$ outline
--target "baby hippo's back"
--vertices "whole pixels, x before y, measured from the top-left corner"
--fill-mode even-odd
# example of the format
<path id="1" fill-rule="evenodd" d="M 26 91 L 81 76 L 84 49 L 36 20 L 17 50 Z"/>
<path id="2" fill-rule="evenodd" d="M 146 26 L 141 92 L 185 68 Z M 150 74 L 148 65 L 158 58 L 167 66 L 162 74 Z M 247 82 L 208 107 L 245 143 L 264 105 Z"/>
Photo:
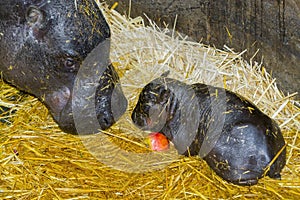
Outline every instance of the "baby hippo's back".
<path id="1" fill-rule="evenodd" d="M 253 104 L 244 98 L 234 93 L 224 89 L 200 84 L 194 84 L 193 87 L 201 105 L 207 108 L 205 112 L 210 112 L 208 119 L 201 119 L 199 129 L 204 129 L 207 131 L 200 148 L 200 154 L 214 170 L 218 175 L 231 182 L 243 185 L 249 185 L 256 184 L 259 178 L 266 174 L 273 178 L 280 178 L 280 172 L 285 164 L 285 148 L 268 170 L 267 167 L 272 161 L 275 156 L 284 148 L 285 144 L 282 134 L 279 127 L 273 120 L 263 113 Z M 210 139 L 210 130 L 219 130 L 215 128 L 211 129 L 207 127 L 208 121 L 216 121 L 221 124 L 222 128 L 220 134 L 213 133 L 214 139 Z M 207 150 L 207 140 L 212 141 L 213 145 L 210 151 L 203 155 L 203 151 Z M 222 113 L 214 114 L 214 109 L 210 106 L 216 106 L 218 111 L 222 110 Z M 220 115 L 225 117 L 216 117 L 216 115 Z M 220 95 L 223 91 L 224 96 Z"/>

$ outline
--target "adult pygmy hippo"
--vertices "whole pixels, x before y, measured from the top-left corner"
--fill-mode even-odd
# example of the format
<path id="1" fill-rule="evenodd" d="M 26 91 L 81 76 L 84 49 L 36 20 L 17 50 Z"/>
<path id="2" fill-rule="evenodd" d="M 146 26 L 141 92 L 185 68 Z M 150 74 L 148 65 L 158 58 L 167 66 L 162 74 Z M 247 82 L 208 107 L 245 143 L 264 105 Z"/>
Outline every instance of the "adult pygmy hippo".
<path id="1" fill-rule="evenodd" d="M 281 132 L 277 124 L 254 105 L 242 97 L 225 89 L 198 83 L 189 85 L 173 79 L 164 77 L 161 77 L 151 82 L 144 87 L 141 93 L 137 104 L 133 111 L 132 116 L 133 122 L 142 129 L 161 132 L 172 142 L 180 154 L 187 155 L 200 155 L 216 173 L 224 179 L 235 184 L 242 185 L 252 185 L 257 183 L 259 178 L 265 175 L 265 174 L 273 178 L 280 178 L 280 173 L 285 164 L 286 157 L 285 142 Z M 281 152 L 275 161 L 271 160 L 280 152 Z"/>
<path id="2" fill-rule="evenodd" d="M 46 104 L 55 120 L 63 131 L 70 133 L 77 133 L 73 119 L 72 104 L 74 81 L 82 63 L 92 50 L 99 45 L 105 42 L 109 43 L 110 31 L 108 24 L 94 0 L 63 1 L 55 0 L 1 0 L 0 5 L 0 71 L 4 79 L 20 89 L 32 94 L 37 97 Z M 124 96 L 120 87 L 118 75 L 109 61 L 105 66 L 101 66 L 104 70 L 98 77 L 95 96 L 95 107 L 96 113 L 101 129 L 105 129 L 111 126 L 124 112 L 127 106 L 127 101 Z M 118 104 L 118 110 L 113 113 L 111 104 Z M 109 52 L 109 44 L 103 49 L 99 48 L 102 52 Z M 91 65 L 91 74 L 95 73 Z M 76 105 L 83 107 L 86 105 Z"/>

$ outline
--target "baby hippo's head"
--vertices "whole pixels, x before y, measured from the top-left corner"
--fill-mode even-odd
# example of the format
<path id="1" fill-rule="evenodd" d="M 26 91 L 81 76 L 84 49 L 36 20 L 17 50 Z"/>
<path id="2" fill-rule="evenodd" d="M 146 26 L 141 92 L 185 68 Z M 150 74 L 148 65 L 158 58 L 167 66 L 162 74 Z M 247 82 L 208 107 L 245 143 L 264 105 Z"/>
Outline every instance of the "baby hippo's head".
<path id="1" fill-rule="evenodd" d="M 171 116 L 170 117 L 171 112 L 175 110 L 174 105 L 170 102 L 172 101 L 170 97 L 171 91 L 163 85 L 159 84 L 155 82 L 151 82 L 145 86 L 139 96 L 138 102 L 132 113 L 132 119 L 135 124 L 142 129 L 147 130 L 156 131 L 160 131 L 163 127 L 165 123 L 169 120 Z"/>
<path id="2" fill-rule="evenodd" d="M 145 86 L 139 96 L 138 102 L 132 113 L 132 120 L 138 127 L 144 130 L 149 130 L 155 132 L 161 132 L 170 140 L 171 140 L 177 150 L 180 154 L 184 154 L 194 141 L 198 131 L 198 125 L 199 113 L 197 109 L 197 99 L 195 98 L 195 94 L 191 86 L 174 79 L 162 77 L 152 81 Z"/>

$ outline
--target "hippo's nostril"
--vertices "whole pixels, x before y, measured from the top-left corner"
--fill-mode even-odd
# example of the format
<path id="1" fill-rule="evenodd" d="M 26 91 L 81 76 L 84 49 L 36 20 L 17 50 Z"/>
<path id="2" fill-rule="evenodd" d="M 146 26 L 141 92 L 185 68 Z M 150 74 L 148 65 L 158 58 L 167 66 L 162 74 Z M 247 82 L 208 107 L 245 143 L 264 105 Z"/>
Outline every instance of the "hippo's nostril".
<path id="1" fill-rule="evenodd" d="M 114 122 L 114 120 L 110 118 L 104 117 L 100 119 L 99 120 L 100 126 L 102 130 L 105 130 L 109 128 Z"/>
<path id="2" fill-rule="evenodd" d="M 109 126 L 110 123 L 109 122 L 105 117 L 103 121 L 105 123 L 103 123 L 105 126 Z"/>

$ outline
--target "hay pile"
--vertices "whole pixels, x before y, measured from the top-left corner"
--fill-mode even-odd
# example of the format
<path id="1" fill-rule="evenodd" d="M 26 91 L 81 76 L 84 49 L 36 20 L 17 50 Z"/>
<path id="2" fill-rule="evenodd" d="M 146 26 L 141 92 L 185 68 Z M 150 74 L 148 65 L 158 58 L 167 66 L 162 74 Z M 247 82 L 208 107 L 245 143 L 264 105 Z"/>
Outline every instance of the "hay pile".
<path id="1" fill-rule="evenodd" d="M 111 59 L 120 76 L 124 92 L 129 102 L 128 110 L 117 124 L 101 134 L 83 137 L 78 137 L 61 132 L 48 113 L 47 109 L 34 97 L 22 93 L 1 81 L 0 86 L 0 106 L 10 108 L 3 111 L 0 117 L 0 173 L 0 197 L 7 199 L 99 199 L 107 198 L 142 199 L 156 198 L 161 199 L 178 198 L 229 199 L 259 199 L 264 198 L 281 199 L 285 198 L 296 199 L 300 197 L 300 135 L 299 108 L 293 105 L 292 95 L 286 96 L 276 88 L 276 82 L 264 68 L 261 63 L 254 62 L 254 59 L 246 63 L 241 57 L 242 53 L 237 53 L 226 47 L 224 51 L 193 42 L 169 29 L 160 29 L 154 25 L 150 27 L 145 27 L 142 18 L 128 19 L 104 6 L 105 15 L 111 26 L 112 34 Z M 130 114 L 137 100 L 137 96 L 143 86 L 166 70 L 170 70 L 170 76 L 189 83 L 200 82 L 225 87 L 246 97 L 252 101 L 264 112 L 273 118 L 279 123 L 287 143 L 287 163 L 282 173 L 282 180 L 274 180 L 267 177 L 261 179 L 257 185 L 250 187 L 242 187 L 227 183 L 214 174 L 205 162 L 196 157 L 188 158 L 178 156 L 173 148 L 165 153 L 154 153 L 149 151 L 144 141 L 146 133 L 139 130 L 131 123 Z"/>

